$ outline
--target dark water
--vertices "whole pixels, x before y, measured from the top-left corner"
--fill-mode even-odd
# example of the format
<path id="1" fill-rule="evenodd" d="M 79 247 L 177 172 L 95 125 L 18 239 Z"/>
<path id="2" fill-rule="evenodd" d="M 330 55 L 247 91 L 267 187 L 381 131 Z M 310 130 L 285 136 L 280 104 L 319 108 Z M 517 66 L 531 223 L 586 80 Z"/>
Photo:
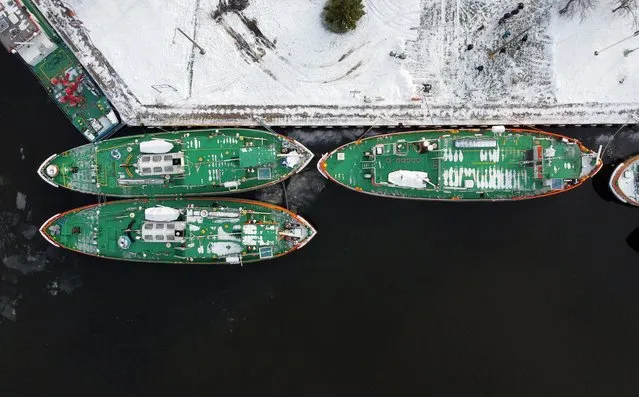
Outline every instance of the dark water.
<path id="1" fill-rule="evenodd" d="M 0 93 L 0 121 L 3 151 L 0 160 L 0 256 L 14 258 L 0 268 L 0 396 L 31 396 L 254 395 L 301 396 L 359 395 L 526 396 L 638 396 L 639 387 L 639 210 L 608 200 L 605 173 L 577 190 L 551 198 L 514 203 L 428 203 L 371 198 L 328 184 L 312 170 L 290 182 L 288 196 L 291 204 L 319 229 L 319 236 L 301 251 L 277 260 L 239 267 L 218 267 L 117 263 L 49 249 L 38 234 L 28 240 L 30 225 L 38 226 L 53 213 L 94 202 L 96 198 L 53 188 L 40 180 L 33 171 L 48 155 L 84 143 L 19 62 L 0 51 L 0 64 L 5 78 Z M 357 135 L 358 131 L 316 133 L 297 131 L 293 134 L 319 153 Z M 609 163 L 639 151 L 639 132 L 626 128 L 610 145 L 604 156 Z M 593 147 L 608 142 L 615 130 L 587 128 L 561 131 Z M 275 188 L 257 195 L 263 200 L 280 200 L 283 192 Z M 24 211 L 15 208 L 18 190 L 27 196 Z"/>

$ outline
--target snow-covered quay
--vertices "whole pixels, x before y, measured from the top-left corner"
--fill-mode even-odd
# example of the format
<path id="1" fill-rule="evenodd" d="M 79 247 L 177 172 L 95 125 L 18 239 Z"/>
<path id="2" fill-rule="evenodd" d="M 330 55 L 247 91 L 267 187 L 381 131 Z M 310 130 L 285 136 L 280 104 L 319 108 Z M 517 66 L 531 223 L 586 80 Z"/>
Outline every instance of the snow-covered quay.
<path id="1" fill-rule="evenodd" d="M 558 14 L 562 2 L 554 0 L 364 0 L 366 13 L 355 31 L 340 36 L 323 28 L 320 15 L 326 0 L 250 0 L 246 8 L 228 6 L 225 0 L 123 0 L 104 1 L 82 0 L 35 0 L 105 91 L 125 121 L 132 125 L 254 125 L 259 118 L 272 125 L 407 125 L 574 124 L 635 123 L 639 114 L 639 52 L 639 36 L 633 19 L 620 17 L 605 0 L 584 18 L 566 19 Z M 518 13 L 501 22 L 502 15 L 516 8 Z"/>

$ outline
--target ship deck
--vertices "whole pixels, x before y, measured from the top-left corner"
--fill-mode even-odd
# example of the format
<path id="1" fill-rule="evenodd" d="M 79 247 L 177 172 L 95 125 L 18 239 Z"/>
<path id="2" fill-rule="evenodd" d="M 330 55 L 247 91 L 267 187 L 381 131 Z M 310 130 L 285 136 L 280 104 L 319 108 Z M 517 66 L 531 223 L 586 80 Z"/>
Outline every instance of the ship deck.
<path id="1" fill-rule="evenodd" d="M 65 152 L 55 158 L 45 161 L 39 172 L 49 164 L 55 164 L 60 172 L 52 181 L 62 186 L 83 192 L 116 196 L 173 196 L 191 194 L 216 194 L 241 192 L 276 183 L 301 170 L 314 155 L 301 145 L 286 137 L 263 131 L 243 129 L 181 131 L 124 137 L 107 140 L 94 145 L 86 145 Z M 172 143 L 173 148 L 163 154 L 143 155 L 139 143 L 161 140 Z M 179 165 L 164 161 L 159 168 L 149 165 L 152 161 L 160 161 L 165 156 L 180 153 L 184 156 Z M 290 154 L 295 154 L 297 163 L 287 163 L 285 151 Z M 141 170 L 147 170 L 151 175 L 142 175 Z M 147 163 L 140 163 L 141 157 L 146 157 Z"/>
<path id="2" fill-rule="evenodd" d="M 46 222 L 41 230 L 47 239 L 65 248 L 83 253 L 106 258 L 150 262 L 219 264 L 226 263 L 226 257 L 242 257 L 241 262 L 249 262 L 281 256 L 304 245 L 316 232 L 296 215 L 276 206 L 245 200 L 222 199 L 218 200 L 202 199 L 170 200 L 126 200 L 72 210 Z M 184 215 L 179 219 L 184 228 L 183 236 L 176 237 L 184 241 L 175 242 L 171 234 L 158 233 L 159 226 L 145 220 L 145 209 L 158 205 L 184 210 Z M 307 233 L 299 244 L 294 244 L 279 234 L 286 229 L 287 224 L 303 224 Z M 121 236 L 129 240 L 130 246 L 124 250 L 120 245 Z M 171 230 L 178 227 L 168 222 L 154 222 Z"/>
<path id="3" fill-rule="evenodd" d="M 584 167 L 581 147 L 575 142 L 563 142 L 555 136 L 531 133 L 516 133 L 494 134 L 490 132 L 479 133 L 472 131 L 396 133 L 369 138 L 341 147 L 324 158 L 324 172 L 337 182 L 360 191 L 383 196 L 434 199 L 476 199 L 497 200 L 521 198 L 543 194 L 552 190 L 563 189 L 565 180 L 577 181 L 581 179 Z M 425 150 L 424 145 L 437 145 L 435 150 Z M 461 142 L 467 142 L 469 147 L 463 147 Z M 473 147 L 473 145 L 484 145 L 487 147 Z"/>

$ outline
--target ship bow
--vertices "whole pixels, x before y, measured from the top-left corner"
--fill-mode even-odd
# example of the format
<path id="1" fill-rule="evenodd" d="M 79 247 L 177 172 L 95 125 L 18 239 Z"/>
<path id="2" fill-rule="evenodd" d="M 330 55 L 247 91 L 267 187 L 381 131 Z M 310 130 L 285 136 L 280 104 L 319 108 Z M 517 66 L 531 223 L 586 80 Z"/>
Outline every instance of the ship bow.
<path id="1" fill-rule="evenodd" d="M 317 169 L 321 175 L 327 179 L 330 179 L 329 174 L 326 169 L 327 165 L 326 161 L 328 157 L 329 157 L 331 153 L 325 153 L 319 160 L 317 163 Z"/>
<path id="2" fill-rule="evenodd" d="M 54 162 L 58 155 L 54 154 L 49 157 L 39 166 L 37 170 L 37 174 L 47 183 L 54 187 L 58 187 L 59 185 L 55 178 L 59 173 L 59 168 Z"/>
<path id="3" fill-rule="evenodd" d="M 625 203 L 630 204 L 635 206 L 639 206 L 639 198 L 636 192 L 639 190 L 637 187 L 637 176 L 634 170 L 639 159 L 639 155 L 632 158 L 617 166 L 610 178 L 609 183 L 610 189 L 616 198 Z"/>
<path id="4" fill-rule="evenodd" d="M 47 219 L 49 220 L 45 221 L 39 229 L 39 231 L 41 235 L 45 240 L 51 244 L 56 247 L 60 247 L 60 245 L 54 241 L 53 237 L 50 235 L 48 230 L 55 220 L 57 220 L 61 215 L 62 214 L 57 214 Z"/>

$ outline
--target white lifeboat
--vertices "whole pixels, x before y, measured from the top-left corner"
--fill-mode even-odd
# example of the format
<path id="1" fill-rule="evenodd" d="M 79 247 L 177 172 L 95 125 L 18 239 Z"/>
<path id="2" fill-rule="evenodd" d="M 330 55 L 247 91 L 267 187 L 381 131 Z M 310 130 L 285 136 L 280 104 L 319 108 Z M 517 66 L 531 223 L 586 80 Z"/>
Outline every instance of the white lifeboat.
<path id="1" fill-rule="evenodd" d="M 145 209 L 145 219 L 149 221 L 162 222 L 168 222 L 177 220 L 179 218 L 180 214 L 179 210 L 172 208 L 163 206 L 154 207 Z"/>
<path id="2" fill-rule="evenodd" d="M 286 155 L 285 162 L 288 168 L 293 168 L 299 164 L 302 160 L 302 156 L 298 153 L 295 151 L 291 152 Z"/>
<path id="3" fill-rule="evenodd" d="M 153 140 L 141 142 L 140 145 L 140 153 L 148 153 L 157 154 L 168 153 L 173 147 L 173 143 L 160 139 L 153 139 Z"/>
<path id="4" fill-rule="evenodd" d="M 399 171 L 394 171 L 388 174 L 388 182 L 394 185 L 402 187 L 411 188 L 425 188 L 429 182 L 428 173 L 420 171 L 402 170 L 397 170 Z"/>

